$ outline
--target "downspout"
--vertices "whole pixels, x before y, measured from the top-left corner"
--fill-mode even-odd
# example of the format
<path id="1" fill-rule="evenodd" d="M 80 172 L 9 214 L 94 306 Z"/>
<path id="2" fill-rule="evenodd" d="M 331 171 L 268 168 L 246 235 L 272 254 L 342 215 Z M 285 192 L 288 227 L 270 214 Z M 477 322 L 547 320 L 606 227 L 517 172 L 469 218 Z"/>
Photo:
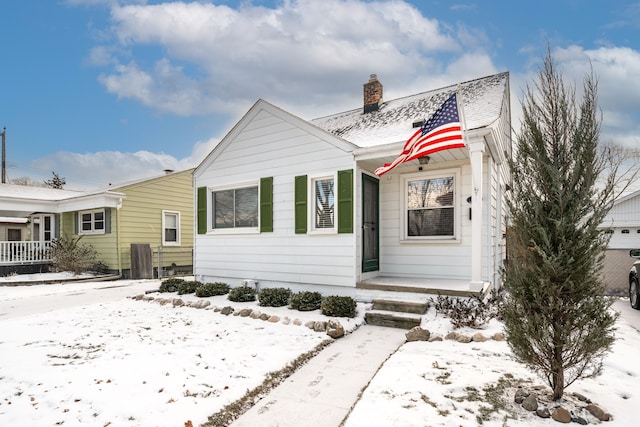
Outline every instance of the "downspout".
<path id="1" fill-rule="evenodd" d="M 117 228 L 116 235 L 116 247 L 117 261 L 118 275 L 122 278 L 122 260 L 121 256 L 122 256 L 120 232 L 121 227 L 120 226 L 120 218 L 119 211 L 122 206 L 122 199 L 119 199 L 116 208 L 116 224 Z"/>

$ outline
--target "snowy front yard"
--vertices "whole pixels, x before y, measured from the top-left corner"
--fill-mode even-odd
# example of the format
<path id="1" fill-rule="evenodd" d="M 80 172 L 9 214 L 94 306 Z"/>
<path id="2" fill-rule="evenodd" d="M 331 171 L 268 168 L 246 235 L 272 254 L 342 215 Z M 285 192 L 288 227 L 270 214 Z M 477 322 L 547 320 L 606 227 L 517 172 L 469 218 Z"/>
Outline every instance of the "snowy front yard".
<path id="1" fill-rule="evenodd" d="M 127 299 L 0 321 L 0 425 L 51 426 L 59 425 L 132 426 L 182 426 L 189 420 L 195 425 L 205 422 L 208 417 L 262 383 L 267 373 L 281 369 L 302 354 L 312 350 L 329 337 L 305 327 L 224 315 L 212 311 Z M 16 300 L 21 296 L 63 292 L 97 285 L 78 284 L 2 288 L 0 298 Z M 235 305 L 220 297 L 210 298 L 214 305 Z M 280 307 L 267 312 L 281 311 L 293 317 L 299 313 Z M 353 329 L 356 321 L 343 319 L 344 326 Z M 320 313 L 306 315 L 322 318 Z M 183 296 L 186 301 L 194 296 Z"/>
<path id="2" fill-rule="evenodd" d="M 212 304 L 206 309 L 162 305 L 156 302 L 125 299 L 33 315 L 0 320 L 0 425 L 69 426 L 84 425 L 107 426 L 182 426 L 191 421 L 194 426 L 204 423 L 208 417 L 262 383 L 268 373 L 279 370 L 303 354 L 312 350 L 329 337 L 293 323 L 297 317 L 303 325 L 308 320 L 327 320 L 318 312 L 300 312 L 282 308 L 263 308 L 254 303 L 233 303 L 222 296 L 207 298 Z M 442 341 L 406 343 L 382 366 L 347 420 L 346 427 L 375 426 L 500 426 L 559 425 L 554 421 L 541 419 L 514 405 L 512 399 L 516 384 L 525 380 L 536 386 L 542 382 L 513 360 L 507 343 L 499 341 L 460 343 L 446 339 Z M 615 418 L 605 426 L 637 426 L 635 408 L 640 407 L 640 393 L 637 386 L 640 370 L 636 364 L 640 333 L 621 319 L 618 324 L 617 341 L 611 354 L 606 358 L 602 377 L 580 381 L 569 388 L 566 394 L 578 392 L 590 398 Z M 18 304 L 35 295 L 72 293 L 98 284 L 85 284 L 0 287 L 0 300 Z M 222 314 L 210 308 L 223 306 L 250 307 L 293 320 L 288 324 Z M 431 309 L 423 320 L 423 327 L 442 337 L 452 330 L 450 322 Z M 357 319 L 339 319 L 348 331 L 362 323 L 365 306 L 359 303 Z M 503 327 L 494 319 L 482 333 L 488 337 Z M 198 300 L 194 295 L 182 295 L 183 301 Z M 174 294 L 151 294 L 158 297 L 178 297 Z M 469 335 L 478 331 L 462 330 Z"/>

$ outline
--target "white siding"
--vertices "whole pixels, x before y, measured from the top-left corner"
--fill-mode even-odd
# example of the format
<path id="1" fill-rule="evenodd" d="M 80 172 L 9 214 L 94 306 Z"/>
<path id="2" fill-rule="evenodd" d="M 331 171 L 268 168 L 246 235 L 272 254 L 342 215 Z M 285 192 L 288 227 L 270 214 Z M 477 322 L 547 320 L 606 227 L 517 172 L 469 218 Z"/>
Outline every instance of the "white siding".
<path id="1" fill-rule="evenodd" d="M 195 274 L 203 280 L 225 280 L 234 287 L 241 279 L 256 279 L 263 285 L 309 284 L 355 286 L 355 234 L 296 235 L 294 227 L 294 180 L 296 176 L 326 173 L 334 173 L 339 170 L 354 169 L 354 179 L 356 172 L 352 154 L 338 148 L 301 127 L 287 121 L 263 109 L 253 118 L 217 156 L 209 167 L 197 173 L 195 187 L 214 187 L 258 181 L 262 177 L 273 177 L 273 232 L 255 234 L 217 235 L 196 235 Z M 209 205 L 207 215 L 211 216 Z"/>
<path id="2" fill-rule="evenodd" d="M 609 249 L 633 249 L 640 248 L 640 192 L 636 192 L 622 199 L 614 205 L 607 216 L 602 223 L 602 227 L 611 229 L 613 231 L 609 245 Z M 629 232 L 623 234 L 623 229 Z"/>
<path id="3" fill-rule="evenodd" d="M 380 247 L 380 275 L 384 276 L 407 277 L 420 277 L 444 279 L 471 280 L 471 222 L 469 218 L 469 212 L 470 204 L 466 201 L 471 194 L 471 179 L 470 166 L 468 162 L 458 162 L 430 165 L 424 172 L 430 172 L 439 169 L 459 168 L 460 190 L 457 196 L 458 207 L 456 212 L 457 218 L 460 223 L 460 238 L 458 242 L 452 243 L 418 242 L 401 242 L 403 219 L 400 215 L 405 215 L 403 204 L 403 180 L 401 174 L 390 174 L 381 178 L 380 183 L 380 220 L 381 224 Z"/>

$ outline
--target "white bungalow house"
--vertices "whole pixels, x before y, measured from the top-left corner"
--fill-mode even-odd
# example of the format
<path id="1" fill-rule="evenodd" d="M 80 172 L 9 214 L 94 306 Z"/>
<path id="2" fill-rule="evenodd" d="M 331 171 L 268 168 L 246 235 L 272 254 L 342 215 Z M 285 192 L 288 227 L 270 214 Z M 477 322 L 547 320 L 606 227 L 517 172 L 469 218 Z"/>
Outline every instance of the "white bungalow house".
<path id="1" fill-rule="evenodd" d="M 618 198 L 600 226 L 611 234 L 608 248 L 605 254 L 605 259 L 603 275 L 609 293 L 627 295 L 629 283 L 629 271 L 635 260 L 629 257 L 630 249 L 640 249 L 640 190 Z"/>
<path id="2" fill-rule="evenodd" d="M 203 282 L 224 281 L 235 287 L 246 280 L 255 281 L 261 287 L 288 287 L 293 290 L 312 289 L 357 296 L 365 288 L 417 292 L 447 292 L 463 294 L 485 291 L 500 284 L 500 271 L 505 255 L 505 212 L 504 193 L 509 183 L 507 159 L 511 156 L 509 76 L 506 72 L 394 100 L 382 101 L 382 85 L 374 74 L 364 86 L 364 102 L 360 108 L 308 121 L 259 99 L 194 171 L 197 230 L 194 246 L 194 275 Z M 456 90 L 464 119 L 466 147 L 437 152 L 423 159 L 405 162 L 380 178 L 374 174 L 375 169 L 394 160 L 415 130 Z"/>

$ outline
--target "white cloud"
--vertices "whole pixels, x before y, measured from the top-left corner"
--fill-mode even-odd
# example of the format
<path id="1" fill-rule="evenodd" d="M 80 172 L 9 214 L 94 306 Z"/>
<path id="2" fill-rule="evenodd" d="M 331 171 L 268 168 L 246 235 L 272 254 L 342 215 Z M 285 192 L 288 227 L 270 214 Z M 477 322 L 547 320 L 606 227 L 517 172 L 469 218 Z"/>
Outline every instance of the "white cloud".
<path id="1" fill-rule="evenodd" d="M 343 108 L 345 101 L 359 98 L 362 85 L 371 72 L 396 85 L 395 91 L 405 94 L 427 75 L 435 82 L 447 72 L 448 63 L 436 59 L 436 54 L 452 55 L 451 62 L 456 62 L 461 49 L 457 34 L 437 20 L 423 16 L 413 5 L 400 1 L 367 2 L 359 0 L 299 0 L 279 3 L 275 8 L 265 8 L 248 3 L 236 9 L 204 2 L 180 2 L 112 7 L 112 30 L 116 44 L 110 47 L 109 53 L 121 51 L 120 64 L 102 73 L 100 81 L 110 92 L 122 98 L 130 98 L 161 111 L 182 115 L 230 112 L 237 114 L 249 103 L 261 97 L 284 107 L 304 105 L 296 112 L 313 117 Z M 160 48 L 161 55 L 153 58 L 134 57 L 149 47 Z M 465 29 L 459 35 L 467 40 L 471 30 Z M 449 74 L 446 79 L 454 82 L 457 76 Z"/>
<path id="2" fill-rule="evenodd" d="M 196 167 L 211 151 L 219 141 L 216 137 L 209 140 L 196 142 L 190 155 L 182 159 L 178 159 L 168 154 L 145 151 L 132 152 L 104 151 L 84 154 L 65 152 L 57 152 L 47 156 L 33 160 L 23 171 L 17 171 L 14 177 L 25 175 L 33 177 L 37 181 L 51 178 L 51 171 L 55 171 L 60 176 L 65 178 L 67 182 L 65 188 L 84 190 L 108 187 L 110 185 L 116 185 L 135 180 L 148 178 L 162 175 L 165 169 L 178 171 Z"/>
<path id="3" fill-rule="evenodd" d="M 603 47 L 591 50 L 585 49 L 580 46 L 573 45 L 566 48 L 555 49 L 553 54 L 566 77 L 576 84 L 578 92 L 582 89 L 582 79 L 589 72 L 591 65 L 598 80 L 599 105 L 603 113 L 603 139 L 632 148 L 637 148 L 640 132 L 640 87 L 637 82 L 640 71 L 640 52 L 627 47 Z"/>

